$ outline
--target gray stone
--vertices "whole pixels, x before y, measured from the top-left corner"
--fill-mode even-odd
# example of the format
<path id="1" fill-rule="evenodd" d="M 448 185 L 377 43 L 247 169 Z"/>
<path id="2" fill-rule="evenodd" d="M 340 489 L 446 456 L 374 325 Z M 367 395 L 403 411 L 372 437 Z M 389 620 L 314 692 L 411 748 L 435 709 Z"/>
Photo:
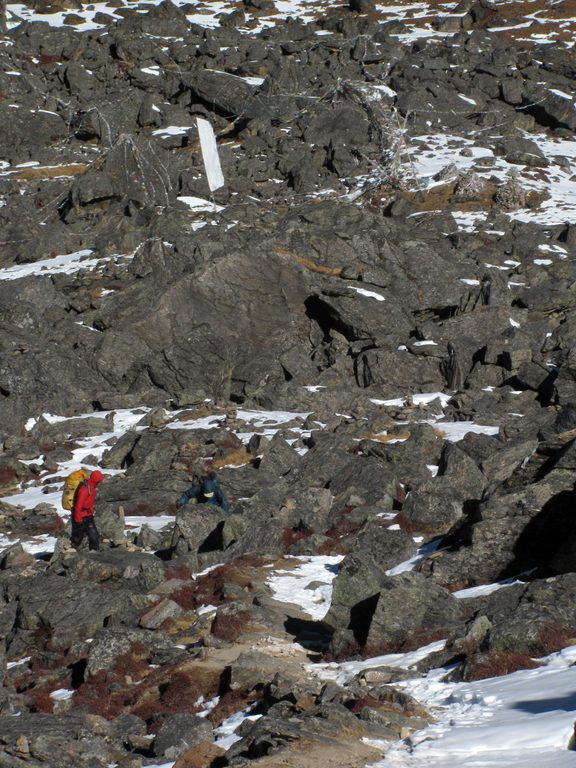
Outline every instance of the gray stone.
<path id="1" fill-rule="evenodd" d="M 212 727 L 206 718 L 182 713 L 173 715 L 167 718 L 156 734 L 153 747 L 156 755 L 174 760 L 189 748 L 206 740 L 213 740 Z"/>

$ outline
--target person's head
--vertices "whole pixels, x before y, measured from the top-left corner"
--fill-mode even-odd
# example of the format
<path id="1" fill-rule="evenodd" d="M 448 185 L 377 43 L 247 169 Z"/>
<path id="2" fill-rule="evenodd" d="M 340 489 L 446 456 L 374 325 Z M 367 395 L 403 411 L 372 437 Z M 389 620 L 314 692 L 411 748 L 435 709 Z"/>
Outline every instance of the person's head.
<path id="1" fill-rule="evenodd" d="M 90 478 L 91 483 L 95 485 L 99 484 L 104 478 L 104 475 L 98 470 L 94 470 L 91 474 L 89 480 Z"/>
<path id="2" fill-rule="evenodd" d="M 212 473 L 201 479 L 201 486 L 202 494 L 207 498 L 212 498 L 216 492 L 217 484 L 215 477 L 216 476 Z"/>

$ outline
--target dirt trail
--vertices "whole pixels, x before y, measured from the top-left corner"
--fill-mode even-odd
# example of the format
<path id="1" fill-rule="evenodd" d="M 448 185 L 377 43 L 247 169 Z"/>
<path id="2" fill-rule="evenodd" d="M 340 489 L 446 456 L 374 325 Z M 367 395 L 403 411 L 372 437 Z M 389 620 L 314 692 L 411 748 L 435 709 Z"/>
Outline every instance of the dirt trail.
<path id="1" fill-rule="evenodd" d="M 291 745 L 290 751 L 278 753 L 251 761 L 252 768 L 365 768 L 369 763 L 374 762 L 382 758 L 382 751 L 363 742 L 352 739 L 348 740 L 343 739 L 329 742 L 314 742 L 306 740 Z"/>

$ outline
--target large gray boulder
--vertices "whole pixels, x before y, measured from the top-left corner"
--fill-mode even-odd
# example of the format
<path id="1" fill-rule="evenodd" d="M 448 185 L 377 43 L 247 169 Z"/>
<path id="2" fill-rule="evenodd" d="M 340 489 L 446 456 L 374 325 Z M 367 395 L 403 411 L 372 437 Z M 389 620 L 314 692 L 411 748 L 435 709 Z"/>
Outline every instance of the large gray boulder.
<path id="1" fill-rule="evenodd" d="M 147 649 L 151 656 L 153 651 L 158 651 L 171 647 L 169 639 L 161 633 L 138 628 L 106 627 L 96 633 L 89 648 L 86 664 L 85 677 L 90 677 L 101 671 L 111 670 L 115 668 L 118 661 L 135 647 Z"/>
<path id="2" fill-rule="evenodd" d="M 417 572 L 406 572 L 392 577 L 388 577 L 383 581 L 366 637 L 366 646 L 376 653 L 378 649 L 399 650 L 419 647 L 435 640 L 446 637 L 453 628 L 462 618 L 462 605 L 449 592 Z"/>
<path id="3" fill-rule="evenodd" d="M 359 606 L 366 606 L 366 612 L 357 611 L 364 614 L 368 624 L 371 616 L 370 606 L 374 608 L 383 583 L 386 578 L 384 569 L 380 566 L 366 553 L 362 551 L 352 553 L 346 556 L 340 564 L 337 576 L 333 582 L 333 588 L 330 608 L 323 620 L 326 625 L 335 630 L 348 627 L 351 622 L 351 613 Z"/>
<path id="4" fill-rule="evenodd" d="M 176 556 L 188 553 L 196 553 L 223 549 L 222 536 L 222 529 L 228 514 L 215 505 L 205 504 L 188 504 L 179 511 L 175 519 L 171 546 Z"/>
<path id="5" fill-rule="evenodd" d="M 151 554 L 131 551 L 119 547 L 110 549 L 104 549 L 97 553 L 92 552 L 84 553 L 65 562 L 66 574 L 71 580 L 84 582 L 88 584 L 103 583 L 116 583 L 127 589 L 131 589 L 137 592 L 147 592 L 152 590 L 165 580 L 164 563 L 157 557 Z"/>
<path id="6" fill-rule="evenodd" d="M 45 573 L 33 578 L 25 580 L 19 585 L 10 585 L 9 594 L 11 599 L 18 599 L 19 610 L 15 629 L 30 632 L 46 632 L 53 647 L 60 650 L 65 650 L 78 640 L 82 640 L 93 635 L 112 620 L 125 620 L 134 613 L 130 592 L 121 589 L 113 590 L 91 582 L 80 582 Z"/>
<path id="7" fill-rule="evenodd" d="M 213 737 L 213 730 L 209 720 L 195 715 L 182 713 L 172 715 L 161 725 L 154 739 L 153 747 L 155 755 L 169 760 L 178 758 L 184 751 L 204 741 L 211 741 Z"/>

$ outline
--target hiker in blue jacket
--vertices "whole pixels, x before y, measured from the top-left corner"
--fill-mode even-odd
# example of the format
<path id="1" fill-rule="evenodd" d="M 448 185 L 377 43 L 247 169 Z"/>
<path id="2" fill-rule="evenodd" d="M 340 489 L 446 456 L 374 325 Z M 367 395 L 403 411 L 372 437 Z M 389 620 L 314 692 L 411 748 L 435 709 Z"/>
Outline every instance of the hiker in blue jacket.
<path id="1" fill-rule="evenodd" d="M 205 503 L 215 505 L 221 507 L 225 512 L 229 512 L 230 506 L 229 502 L 219 485 L 215 472 L 211 471 L 206 475 L 204 475 L 199 478 L 195 477 L 193 485 L 183 493 L 179 500 L 179 508 L 185 505 L 189 502 L 202 504 Z"/>

